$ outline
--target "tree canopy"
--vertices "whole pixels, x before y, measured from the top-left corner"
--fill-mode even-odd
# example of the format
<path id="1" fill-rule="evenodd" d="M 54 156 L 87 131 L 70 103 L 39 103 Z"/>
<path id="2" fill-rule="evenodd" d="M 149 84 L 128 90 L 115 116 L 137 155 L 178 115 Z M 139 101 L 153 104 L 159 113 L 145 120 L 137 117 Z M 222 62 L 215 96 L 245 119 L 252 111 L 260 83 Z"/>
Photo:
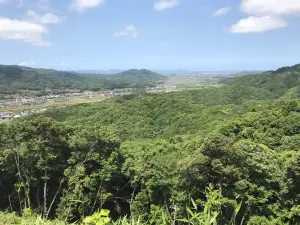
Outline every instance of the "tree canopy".
<path id="1" fill-rule="evenodd" d="M 139 94 L 119 97 L 93 104 L 83 104 L 54 110 L 5 123 L 0 123 L 0 209 L 20 213 L 29 208 L 46 218 L 58 219 L 71 222 L 78 221 L 107 221 L 106 224 L 123 221 L 138 221 L 147 224 L 299 224 L 300 218 L 300 166 L 300 100 L 295 95 L 285 94 L 295 86 L 280 94 L 262 87 L 235 83 L 219 88 L 158 94 Z"/>

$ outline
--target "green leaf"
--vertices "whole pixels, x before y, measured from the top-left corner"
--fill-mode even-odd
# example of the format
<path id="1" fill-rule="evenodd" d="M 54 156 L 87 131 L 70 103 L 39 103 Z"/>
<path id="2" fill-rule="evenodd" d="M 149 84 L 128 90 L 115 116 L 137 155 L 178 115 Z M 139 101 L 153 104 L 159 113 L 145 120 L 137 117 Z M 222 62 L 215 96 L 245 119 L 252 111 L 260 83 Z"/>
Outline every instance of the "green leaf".
<path id="1" fill-rule="evenodd" d="M 108 216 L 110 212 L 110 211 L 106 209 L 102 209 L 100 212 L 100 216 Z"/>
<path id="2" fill-rule="evenodd" d="M 192 217 L 196 215 L 188 208 L 186 208 L 187 211 Z"/>
<path id="3" fill-rule="evenodd" d="M 191 199 L 191 201 L 195 209 L 197 209 L 197 206 L 193 199 Z"/>
<path id="4" fill-rule="evenodd" d="M 236 208 L 235 211 L 235 215 L 237 215 L 241 208 L 243 201 L 240 201 L 240 202 Z"/>
<path id="5" fill-rule="evenodd" d="M 157 212 L 155 212 L 154 215 L 153 214 L 150 221 L 150 225 L 153 224 L 154 224 L 155 219 L 156 221 Z"/>
<path id="6" fill-rule="evenodd" d="M 72 202 L 83 203 L 83 201 L 79 200 L 71 200 Z"/>
<path id="7" fill-rule="evenodd" d="M 177 219 L 177 221 L 182 222 L 184 222 L 189 223 L 190 221 L 186 219 Z"/>

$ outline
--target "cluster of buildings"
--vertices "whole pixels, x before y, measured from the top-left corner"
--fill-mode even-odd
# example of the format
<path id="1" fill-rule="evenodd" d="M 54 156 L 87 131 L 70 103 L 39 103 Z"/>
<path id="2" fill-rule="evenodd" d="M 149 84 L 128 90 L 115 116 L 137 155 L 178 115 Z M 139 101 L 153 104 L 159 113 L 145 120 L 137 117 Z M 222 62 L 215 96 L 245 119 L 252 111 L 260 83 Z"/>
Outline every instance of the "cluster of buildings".
<path id="1" fill-rule="evenodd" d="M 8 120 L 12 118 L 12 113 L 0 112 L 0 120 Z"/>
<path id="2" fill-rule="evenodd" d="M 35 112 L 35 110 L 27 110 L 25 111 L 13 113 L 11 112 L 0 112 L 0 121 L 9 120 L 18 118 L 29 115 Z"/>
<path id="3" fill-rule="evenodd" d="M 0 100 L 0 108 L 8 109 L 24 105 L 28 105 L 31 106 L 36 105 L 40 105 L 46 103 L 50 101 L 67 101 L 73 98 L 79 97 L 80 98 L 96 98 L 100 96 L 107 97 L 122 96 L 131 92 L 130 90 L 120 89 L 113 89 L 115 90 L 92 91 L 67 90 L 65 90 L 65 93 L 59 94 L 54 94 L 50 91 L 47 91 L 45 95 L 41 96 L 31 96 L 31 97 L 19 95 L 15 95 L 9 96 L 9 98 L 5 100 Z M 174 87 L 164 84 L 163 84 L 156 87 L 146 87 L 141 91 L 145 92 L 164 91 Z"/>
<path id="4" fill-rule="evenodd" d="M 147 87 L 145 90 L 145 92 L 161 92 L 171 90 L 176 89 L 176 85 L 174 85 L 165 83 L 163 84 L 158 85 L 155 87 Z"/>
<path id="5" fill-rule="evenodd" d="M 36 105 L 40 105 L 48 102 L 49 101 L 67 101 L 70 99 L 78 97 L 79 98 L 95 98 L 100 96 L 109 97 L 117 96 L 121 96 L 125 94 L 125 90 L 119 89 L 121 90 L 106 91 L 92 92 L 94 91 L 74 92 L 67 93 L 61 94 L 54 94 L 48 93 L 47 95 L 41 96 L 26 97 L 18 95 L 10 96 L 10 98 L 5 100 L 0 100 L 0 108 L 4 109 L 9 109 L 20 106 L 25 105 L 32 106 Z M 27 110 L 19 112 L 0 112 L 0 121 L 9 120 L 29 115 L 37 112 L 47 110 L 44 108 L 39 110 L 35 109 Z"/>
<path id="6" fill-rule="evenodd" d="M 19 106 L 24 105 L 30 105 L 43 104 L 45 101 L 38 97 L 36 98 L 20 98 L 5 100 L 1 100 L 0 103 L 0 108 L 10 108 Z"/>
<path id="7" fill-rule="evenodd" d="M 99 96 L 99 93 L 95 92 L 90 92 L 86 91 L 88 92 L 77 92 L 61 94 L 49 94 L 42 96 L 35 96 L 29 97 L 18 95 L 10 96 L 10 98 L 6 100 L 0 100 L 0 108 L 7 108 L 7 109 L 24 105 L 30 105 L 28 106 L 36 105 L 40 105 L 45 103 L 49 101 L 59 101 L 68 100 L 69 98 L 76 97 L 80 96 L 93 98 L 94 97 Z"/>
<path id="8" fill-rule="evenodd" d="M 40 105 L 48 102 L 49 101 L 67 101 L 73 98 L 95 98 L 101 96 L 108 98 L 118 96 L 123 96 L 132 92 L 124 89 L 115 89 L 113 90 L 108 90 L 95 92 L 93 91 L 76 92 L 73 90 L 67 93 L 61 94 L 53 94 L 50 92 L 43 96 L 26 97 L 18 95 L 10 96 L 10 98 L 5 100 L 0 100 L 0 108 L 4 109 L 8 109 L 20 106 L 25 105 L 33 106 L 34 105 Z M 27 110 L 19 112 L 0 112 L 0 121 L 13 119 L 18 118 L 25 116 L 42 111 L 47 110 L 44 108 L 39 110 L 35 109 Z M 148 87 L 141 90 L 144 92 L 150 92 L 165 91 L 171 87 L 165 85 L 160 85 L 156 87 Z"/>

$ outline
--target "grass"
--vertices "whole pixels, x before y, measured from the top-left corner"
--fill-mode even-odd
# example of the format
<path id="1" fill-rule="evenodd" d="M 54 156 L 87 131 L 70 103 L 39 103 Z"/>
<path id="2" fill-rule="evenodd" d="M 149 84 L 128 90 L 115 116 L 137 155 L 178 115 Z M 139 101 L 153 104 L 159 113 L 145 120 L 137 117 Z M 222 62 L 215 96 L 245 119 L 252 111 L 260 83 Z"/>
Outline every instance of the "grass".
<path id="1" fill-rule="evenodd" d="M 50 221 L 48 220 L 44 220 L 39 216 L 32 215 L 28 216 L 24 216 L 20 217 L 14 213 L 10 213 L 0 212 L 0 225 L 67 225 L 67 223 L 57 220 Z"/>
<path id="2" fill-rule="evenodd" d="M 209 185 L 205 192 L 207 199 L 203 206 L 203 211 L 198 211 L 199 207 L 193 199 L 191 199 L 192 207 L 186 208 L 186 212 L 189 214 L 188 218 L 181 219 L 168 215 L 165 210 L 161 208 L 161 212 L 151 216 L 153 217 L 149 221 L 143 222 L 138 218 L 129 218 L 124 217 L 115 222 L 111 220 L 110 215 L 110 211 L 103 209 L 96 212 L 93 215 L 83 218 L 82 222 L 76 224 L 87 225 L 165 225 L 178 224 L 178 222 L 184 222 L 179 224 L 199 225 L 213 225 L 217 224 L 217 217 L 219 216 L 223 200 L 223 196 L 222 196 L 220 191 L 214 189 L 213 185 Z M 44 220 L 39 216 L 34 213 L 31 209 L 25 209 L 21 217 L 20 217 L 13 213 L 0 212 L 0 225 L 68 225 L 66 222 L 55 220 L 52 221 Z M 228 225 L 235 225 L 235 220 L 240 210 L 243 203 L 242 201 L 238 202 L 236 200 L 235 205 L 235 209 L 231 221 Z"/>

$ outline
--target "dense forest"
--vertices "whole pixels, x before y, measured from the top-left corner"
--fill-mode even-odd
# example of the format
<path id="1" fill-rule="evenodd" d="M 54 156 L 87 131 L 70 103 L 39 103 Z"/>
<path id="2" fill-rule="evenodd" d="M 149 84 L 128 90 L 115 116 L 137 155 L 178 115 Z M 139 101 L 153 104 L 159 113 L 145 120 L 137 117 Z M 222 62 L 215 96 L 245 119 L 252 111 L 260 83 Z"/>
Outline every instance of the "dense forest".
<path id="1" fill-rule="evenodd" d="M 27 90 L 42 91 L 46 89 L 72 89 L 91 90 L 95 90 L 121 88 L 143 88 L 149 86 L 156 86 L 159 82 L 163 81 L 165 77 L 156 73 L 146 70 L 130 70 L 115 74 L 98 75 L 92 74 L 83 74 L 72 72 L 60 71 L 45 69 L 35 69 L 26 67 L 14 66 L 8 66 L 0 65 L 0 94 L 14 93 L 23 90 Z"/>
<path id="2" fill-rule="evenodd" d="M 270 71 L 262 73 L 249 76 L 240 76 L 232 78 L 226 78 L 221 81 L 224 83 L 231 83 L 239 85 L 245 85 L 264 89 L 276 94 L 279 96 L 285 95 L 292 95 L 295 97 L 299 97 L 300 77 L 300 64 L 290 67 L 282 67 L 275 71 Z"/>
<path id="3" fill-rule="evenodd" d="M 20 224 L 33 224 L 36 218 L 53 220 L 48 224 L 119 224 L 176 225 L 193 224 L 214 225 L 240 224 L 261 225 L 300 224 L 300 101 L 298 94 L 299 65 L 257 75 L 249 75 L 227 80 L 228 85 L 222 87 L 162 94 L 137 94 L 113 98 L 95 104 L 82 104 L 50 111 L 38 116 L 32 116 L 0 124 L 0 208 L 7 213 L 0 213 L 4 224 L 12 220 Z"/>

